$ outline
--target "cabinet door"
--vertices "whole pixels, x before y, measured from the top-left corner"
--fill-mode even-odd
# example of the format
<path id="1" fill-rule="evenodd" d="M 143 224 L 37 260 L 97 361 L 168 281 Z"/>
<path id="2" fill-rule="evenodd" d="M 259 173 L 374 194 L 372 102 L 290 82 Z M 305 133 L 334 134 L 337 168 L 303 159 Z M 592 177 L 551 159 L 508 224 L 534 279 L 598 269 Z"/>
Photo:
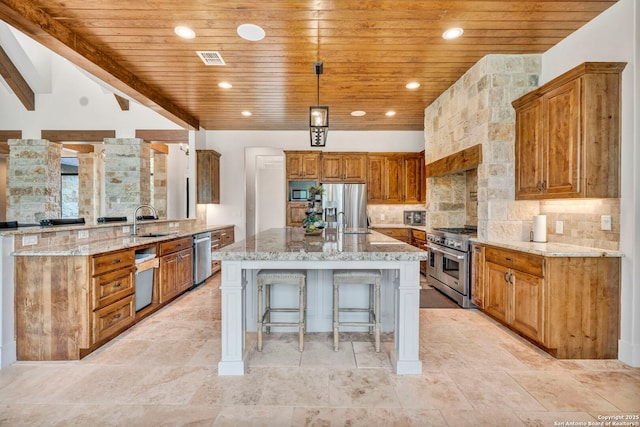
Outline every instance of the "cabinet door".
<path id="1" fill-rule="evenodd" d="M 177 253 L 177 264 L 176 291 L 180 293 L 190 288 L 193 284 L 193 249 L 190 248 Z"/>
<path id="2" fill-rule="evenodd" d="M 286 172 L 287 178 L 295 179 L 300 178 L 304 178 L 303 158 L 303 154 L 292 154 L 286 153 Z"/>
<path id="3" fill-rule="evenodd" d="M 178 294 L 177 281 L 176 279 L 178 275 L 178 261 L 177 254 L 175 253 L 160 257 L 159 274 L 158 273 L 159 281 L 159 301 L 161 304 L 166 302 Z"/>
<path id="4" fill-rule="evenodd" d="M 417 203 L 421 201 L 421 190 L 422 186 L 421 182 L 422 178 L 421 173 L 421 163 L 425 163 L 419 156 L 408 156 L 404 158 L 403 179 L 403 199 L 404 203 Z"/>
<path id="5" fill-rule="evenodd" d="M 220 154 L 212 150 L 196 150 L 197 156 L 197 178 L 197 203 L 202 204 L 215 204 L 220 203 Z"/>
<path id="6" fill-rule="evenodd" d="M 287 203 L 287 226 L 302 226 L 305 218 L 308 205 L 307 203 Z"/>
<path id="7" fill-rule="evenodd" d="M 513 303 L 511 325 L 521 333 L 537 341 L 543 342 L 543 279 L 532 275 L 515 270 L 511 270 L 512 277 L 511 278 L 513 297 Z"/>
<path id="8" fill-rule="evenodd" d="M 343 181 L 342 155 L 327 155 L 323 154 L 321 157 L 321 180 L 324 182 L 339 182 Z"/>
<path id="9" fill-rule="evenodd" d="M 384 200 L 388 203 L 403 203 L 403 189 L 404 185 L 403 178 L 403 166 L 404 160 L 402 155 L 391 155 L 386 158 L 384 173 L 385 173 L 385 178 L 384 187 L 385 193 Z"/>
<path id="10" fill-rule="evenodd" d="M 484 308 L 484 247 L 479 245 L 472 245 L 471 254 L 471 275 L 470 280 L 471 298 L 471 302 L 480 308 Z"/>
<path id="11" fill-rule="evenodd" d="M 319 153 L 309 153 L 302 155 L 302 177 L 308 179 L 319 179 L 319 174 L 320 163 L 319 161 L 320 157 Z"/>
<path id="12" fill-rule="evenodd" d="M 497 319 L 506 323 L 508 322 L 508 310 L 509 296 L 508 281 L 510 270 L 507 268 L 491 262 L 485 262 L 485 268 L 484 307 L 485 311 Z"/>
<path id="13" fill-rule="evenodd" d="M 363 154 L 355 154 L 351 155 L 343 155 L 343 178 L 345 182 L 366 182 L 367 175 L 366 170 L 366 156 Z"/>
<path id="14" fill-rule="evenodd" d="M 384 203 L 384 174 L 385 156 L 379 155 L 367 155 L 367 167 L 368 171 L 367 182 L 367 200 L 369 204 Z"/>
<path id="15" fill-rule="evenodd" d="M 580 145 L 581 138 L 580 133 L 580 85 L 581 79 L 576 79 L 548 93 L 545 97 L 545 113 L 547 128 L 545 132 L 546 142 L 546 181 L 544 190 L 547 196 L 567 196 L 580 192 L 579 183 L 580 167 L 579 163 Z"/>
<path id="16" fill-rule="evenodd" d="M 517 199 L 538 198 L 542 196 L 542 187 L 544 179 L 543 146 L 542 105 L 542 98 L 538 98 L 527 105 L 520 108 L 516 111 L 516 131 L 515 154 L 515 190 Z"/>

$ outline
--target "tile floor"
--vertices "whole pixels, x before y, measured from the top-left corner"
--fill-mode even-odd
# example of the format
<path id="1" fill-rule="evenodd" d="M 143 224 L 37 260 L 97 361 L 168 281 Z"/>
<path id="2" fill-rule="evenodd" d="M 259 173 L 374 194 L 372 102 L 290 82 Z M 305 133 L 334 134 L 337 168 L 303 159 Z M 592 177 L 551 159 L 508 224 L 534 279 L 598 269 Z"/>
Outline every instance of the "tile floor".
<path id="1" fill-rule="evenodd" d="M 439 426 L 522 426 L 609 425 L 604 417 L 619 416 L 630 425 L 640 426 L 640 371 L 615 360 L 556 360 L 514 335 L 476 310 L 422 309 L 420 318 L 421 354 L 424 373 L 419 376 L 397 376 L 392 373 L 388 358 L 392 336 L 385 336 L 385 353 L 376 354 L 367 334 L 342 334 L 340 352 L 333 352 L 330 334 L 309 334 L 303 354 L 297 352 L 296 334 L 274 334 L 266 338 L 263 354 L 252 353 L 249 373 L 243 377 L 220 377 L 216 374 L 220 351 L 220 316 L 219 281 L 216 277 L 135 326 L 82 361 L 67 362 L 16 363 L 0 371 L 0 426 Z M 255 348 L 255 333 L 248 337 Z"/>

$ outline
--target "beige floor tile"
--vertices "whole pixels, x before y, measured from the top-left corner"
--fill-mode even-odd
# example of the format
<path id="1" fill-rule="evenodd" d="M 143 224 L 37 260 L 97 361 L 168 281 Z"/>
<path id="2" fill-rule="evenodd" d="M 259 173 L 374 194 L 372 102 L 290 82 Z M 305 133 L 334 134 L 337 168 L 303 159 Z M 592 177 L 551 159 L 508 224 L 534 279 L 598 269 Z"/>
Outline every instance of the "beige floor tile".
<path id="1" fill-rule="evenodd" d="M 233 427 L 248 426 L 275 427 L 292 426 L 291 422 L 293 414 L 293 407 L 223 407 L 220 411 L 216 419 L 212 425 L 216 427 Z"/>
<path id="2" fill-rule="evenodd" d="M 329 373 L 329 390 L 330 406 L 341 407 L 401 407 L 396 391 L 390 379 L 390 372 L 386 370 L 374 369 L 351 369 L 347 370 L 339 369 L 331 369 Z"/>
<path id="3" fill-rule="evenodd" d="M 595 423 L 598 421 L 592 416 L 585 412 L 572 412 L 568 411 L 564 412 L 543 412 L 515 411 L 517 415 L 527 427 L 539 427 L 558 426 L 562 425 L 566 426 L 573 425 L 586 425 L 590 422 Z"/>
<path id="4" fill-rule="evenodd" d="M 464 395 L 453 381 L 447 374 L 437 371 L 423 371 L 422 375 L 418 376 L 403 376 L 391 375 L 391 380 L 403 408 L 436 409 L 474 409 Z"/>
<path id="5" fill-rule="evenodd" d="M 354 341 L 352 344 L 357 368 L 383 368 L 390 369 L 392 368 L 389 356 L 389 354 L 393 347 L 392 343 L 386 343 L 382 342 L 380 347 L 380 352 L 375 352 L 375 344 L 371 342 L 362 342 Z"/>
<path id="6" fill-rule="evenodd" d="M 265 386 L 262 390 L 262 394 L 259 401 L 259 405 L 272 406 L 284 405 L 289 406 L 304 406 L 309 407 L 329 405 L 329 369 L 318 369 L 314 368 L 302 369 L 274 368 L 269 368 L 265 370 Z"/>
<path id="7" fill-rule="evenodd" d="M 442 413 L 446 421 L 448 427 L 488 426 L 495 427 L 516 427 L 525 425 L 513 411 L 497 409 L 465 410 L 458 410 L 444 409 Z"/>
<path id="8" fill-rule="evenodd" d="M 362 427 L 396 426 L 409 427 L 445 427 L 446 423 L 439 410 L 418 410 L 395 408 L 295 408 L 293 416 L 292 426 L 339 426 Z"/>
<path id="9" fill-rule="evenodd" d="M 625 371 L 578 371 L 572 374 L 578 381 L 614 405 L 621 411 L 640 412 L 640 376 L 633 375 Z M 640 426 L 640 418 L 638 421 Z"/>
<path id="10" fill-rule="evenodd" d="M 526 390 L 533 396 L 549 411 L 581 411 L 585 412 L 602 411 L 615 411 L 618 409 L 608 401 L 599 395 L 593 390 L 577 381 L 570 373 L 562 372 L 547 372 L 538 371 L 534 372 L 510 372 L 509 374 Z"/>
<path id="11" fill-rule="evenodd" d="M 356 368 L 356 362 L 352 342 L 342 342 L 337 352 L 333 350 L 333 341 L 328 339 L 323 341 L 308 341 L 305 345 L 305 350 L 302 354 L 301 361 L 301 367 L 305 368 L 316 367 L 334 367 L 338 369 L 351 368 Z"/>

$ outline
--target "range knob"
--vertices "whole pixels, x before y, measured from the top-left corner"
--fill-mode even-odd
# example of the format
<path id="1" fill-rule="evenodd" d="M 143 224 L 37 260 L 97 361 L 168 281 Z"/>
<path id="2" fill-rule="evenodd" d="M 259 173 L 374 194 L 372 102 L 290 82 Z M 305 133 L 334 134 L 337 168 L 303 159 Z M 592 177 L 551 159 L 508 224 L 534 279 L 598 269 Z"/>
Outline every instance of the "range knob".
<path id="1" fill-rule="evenodd" d="M 462 246 L 461 242 L 457 241 L 455 242 L 453 242 L 453 247 L 456 248 L 461 248 Z"/>

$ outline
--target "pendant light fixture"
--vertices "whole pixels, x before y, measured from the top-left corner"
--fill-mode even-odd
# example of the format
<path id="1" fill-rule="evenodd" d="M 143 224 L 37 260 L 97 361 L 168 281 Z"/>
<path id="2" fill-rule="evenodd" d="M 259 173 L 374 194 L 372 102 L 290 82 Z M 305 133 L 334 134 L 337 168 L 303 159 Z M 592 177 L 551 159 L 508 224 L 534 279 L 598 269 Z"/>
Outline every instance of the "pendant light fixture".
<path id="1" fill-rule="evenodd" d="M 314 62 L 314 72 L 317 77 L 317 101 L 316 106 L 311 106 L 309 112 L 310 140 L 311 147 L 323 147 L 326 145 L 329 123 L 329 106 L 320 106 L 319 94 L 320 76 L 323 72 L 323 62 Z"/>

